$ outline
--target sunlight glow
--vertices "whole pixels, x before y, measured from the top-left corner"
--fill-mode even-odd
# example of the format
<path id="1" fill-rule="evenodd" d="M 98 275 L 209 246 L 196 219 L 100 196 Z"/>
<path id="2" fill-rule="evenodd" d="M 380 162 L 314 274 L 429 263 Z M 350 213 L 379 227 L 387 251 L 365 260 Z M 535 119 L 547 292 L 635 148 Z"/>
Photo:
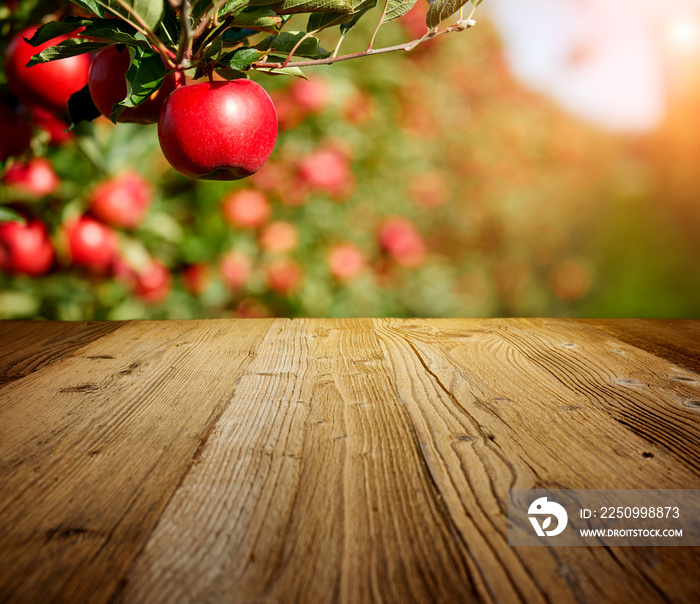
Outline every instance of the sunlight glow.
<path id="1" fill-rule="evenodd" d="M 666 40 L 670 47 L 675 50 L 692 51 L 700 49 L 700 21 L 696 18 L 678 16 L 668 23 L 666 30 Z"/>

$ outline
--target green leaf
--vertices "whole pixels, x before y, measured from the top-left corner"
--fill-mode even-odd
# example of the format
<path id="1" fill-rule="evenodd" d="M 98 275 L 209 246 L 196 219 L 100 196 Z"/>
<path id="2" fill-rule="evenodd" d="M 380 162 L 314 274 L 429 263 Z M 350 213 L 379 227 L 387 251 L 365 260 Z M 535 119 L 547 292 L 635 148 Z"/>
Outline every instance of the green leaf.
<path id="1" fill-rule="evenodd" d="M 237 44 L 254 33 L 258 33 L 254 30 L 250 29 L 243 29 L 235 27 L 232 27 L 225 30 L 220 37 L 224 45 L 233 45 Z"/>
<path id="2" fill-rule="evenodd" d="M 164 0 L 122 0 L 133 8 L 134 12 L 138 14 L 148 25 L 153 30 L 158 26 L 163 16 L 164 6 Z M 110 0 L 110 4 L 119 4 L 114 0 Z M 124 15 L 127 11 L 119 11 Z"/>
<path id="3" fill-rule="evenodd" d="M 137 14 L 150 28 L 155 30 L 158 26 L 163 16 L 165 0 L 122 0 L 122 2 L 129 6 L 133 12 Z M 135 24 L 137 22 L 131 14 L 120 5 L 119 0 L 70 0 L 74 3 L 84 9 L 100 17 L 111 17 L 118 15 Z"/>
<path id="4" fill-rule="evenodd" d="M 158 32 L 159 36 L 167 45 L 174 46 L 177 44 L 179 34 L 178 23 L 169 10 L 162 20 Z"/>
<path id="5" fill-rule="evenodd" d="M 102 39 L 117 43 L 146 48 L 151 48 L 151 45 L 141 33 L 137 32 L 133 26 L 123 21 L 115 19 L 97 19 L 85 27 L 84 31 L 79 34 L 81 37 Z"/>
<path id="6" fill-rule="evenodd" d="M 314 32 L 331 27 L 348 23 L 350 21 L 354 20 L 359 17 L 353 13 L 339 12 L 325 12 L 321 13 L 310 13 L 307 25 L 307 32 Z"/>
<path id="7" fill-rule="evenodd" d="M 229 69 L 241 72 L 249 69 L 251 65 L 264 56 L 266 52 L 253 48 L 241 48 L 223 55 L 218 61 L 219 65 Z"/>
<path id="8" fill-rule="evenodd" d="M 287 55 L 291 52 L 301 39 L 308 35 L 306 32 L 284 32 L 276 36 L 270 36 L 256 46 L 259 50 L 270 50 L 273 54 L 280 55 Z M 294 56 L 309 58 L 323 58 L 332 54 L 319 46 L 319 39 L 314 36 L 308 36 L 299 46 L 295 51 Z"/>
<path id="9" fill-rule="evenodd" d="M 23 216 L 14 210 L 8 207 L 4 206 L 0 206 L 0 222 L 8 222 L 8 221 L 21 223 L 22 225 L 26 224 L 26 220 Z"/>
<path id="10" fill-rule="evenodd" d="M 310 13 L 319 12 L 343 12 L 347 13 L 354 12 L 359 4 L 361 4 L 361 0 L 282 0 L 272 4 L 271 8 L 278 14 Z M 268 4 L 269 0 L 252 0 L 251 4 Z"/>
<path id="11" fill-rule="evenodd" d="M 282 18 L 273 11 L 267 7 L 261 7 L 251 11 L 244 11 L 237 15 L 233 20 L 232 25 L 241 28 L 267 32 L 276 33 L 282 24 Z"/>
<path id="12" fill-rule="evenodd" d="M 340 26 L 340 30 L 342 35 L 346 35 L 357 23 L 360 19 L 367 11 L 376 6 L 377 0 L 367 0 L 367 2 L 360 6 L 360 7 L 354 15 L 352 19 L 346 23 L 345 23 Z"/>
<path id="13" fill-rule="evenodd" d="M 382 22 L 385 23 L 392 21 L 401 17 L 408 13 L 414 6 L 417 0 L 388 0 L 387 9 Z"/>
<path id="14" fill-rule="evenodd" d="M 237 70 L 225 68 L 215 68 L 216 73 L 228 80 L 241 79 L 248 79 L 248 76 L 245 72 Z"/>
<path id="15" fill-rule="evenodd" d="M 116 104 L 110 117 L 116 123 L 118 117 L 125 108 L 135 107 L 147 100 L 152 94 L 158 90 L 167 74 L 167 70 L 159 53 L 151 49 L 146 50 L 139 47 L 129 47 L 131 62 L 126 74 L 127 92 L 126 98 Z"/>
<path id="16" fill-rule="evenodd" d="M 75 4 L 81 8 L 91 13 L 100 17 L 104 17 L 108 15 L 113 15 L 112 12 L 107 10 L 102 6 L 95 0 L 71 0 L 71 2 Z"/>
<path id="17" fill-rule="evenodd" d="M 55 46 L 47 48 L 40 53 L 33 56 L 27 64 L 27 68 L 39 64 L 92 52 L 102 49 L 109 44 L 102 42 L 89 42 L 82 40 L 71 38 Z"/>
<path id="18" fill-rule="evenodd" d="M 207 46 L 202 55 L 203 58 L 210 58 L 215 57 L 219 55 L 223 48 L 223 44 L 222 37 L 220 36 L 213 39 L 211 43 Z"/>
<path id="19" fill-rule="evenodd" d="M 91 22 L 91 19 L 86 19 L 81 17 L 69 16 L 63 21 L 51 21 L 38 28 L 32 37 L 26 40 L 30 45 L 36 47 L 48 41 L 60 36 L 68 34 Z"/>
<path id="20" fill-rule="evenodd" d="M 255 4 L 246 0 L 229 0 L 218 10 L 218 18 L 221 19 L 231 15 L 234 15 L 240 12 L 248 6 L 258 6 L 271 3 L 269 1 L 262 3 L 257 3 Z M 209 2 L 201 2 L 205 4 L 212 4 Z"/>
<path id="21" fill-rule="evenodd" d="M 310 80 L 303 72 L 300 68 L 296 67 L 284 67 L 286 68 L 268 69 L 258 69 L 257 71 L 271 75 L 280 75 L 298 77 L 306 80 Z"/>
<path id="22" fill-rule="evenodd" d="M 426 18 L 427 27 L 431 30 L 437 27 L 440 23 L 454 14 L 461 8 L 471 0 L 435 0 L 430 6 Z M 475 1 L 479 2 L 482 0 L 477 0 Z"/>

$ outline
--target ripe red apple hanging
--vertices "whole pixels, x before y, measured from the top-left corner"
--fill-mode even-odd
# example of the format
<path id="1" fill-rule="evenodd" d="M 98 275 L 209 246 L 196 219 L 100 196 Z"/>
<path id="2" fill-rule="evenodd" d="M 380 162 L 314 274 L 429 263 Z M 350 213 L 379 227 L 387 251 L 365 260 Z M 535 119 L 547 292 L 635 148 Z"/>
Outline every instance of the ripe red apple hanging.
<path id="1" fill-rule="evenodd" d="M 195 84 L 178 88 L 171 93 L 165 102 L 158 121 L 158 135 L 162 151 L 172 166 L 184 175 L 196 178 L 212 180 L 233 180 L 246 177 L 258 171 L 266 162 L 273 150 L 277 136 L 277 120 L 274 106 L 267 92 L 258 83 L 245 79 L 238 79 L 228 82 L 215 81 Z"/>

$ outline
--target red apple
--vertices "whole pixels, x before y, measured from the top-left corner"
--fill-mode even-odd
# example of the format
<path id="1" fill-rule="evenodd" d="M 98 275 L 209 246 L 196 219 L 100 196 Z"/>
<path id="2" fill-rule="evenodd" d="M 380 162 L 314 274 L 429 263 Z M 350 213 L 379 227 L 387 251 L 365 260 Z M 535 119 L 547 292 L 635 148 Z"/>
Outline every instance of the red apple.
<path id="1" fill-rule="evenodd" d="M 176 170 L 189 177 L 216 180 L 232 180 L 246 177 L 258 171 L 268 159 L 275 145 L 277 134 L 277 120 L 274 106 L 269 96 L 261 86 L 251 80 L 238 79 L 228 82 L 208 82 L 179 87 L 171 93 L 164 104 L 158 122 L 158 136 L 164 156 Z"/>
<path id="2" fill-rule="evenodd" d="M 140 224 L 150 204 L 152 197 L 152 188 L 149 182 L 138 173 L 132 170 L 99 183 L 93 190 L 90 196 L 90 211 L 98 218 L 111 225 L 127 228 L 134 228 Z"/>
<path id="3" fill-rule="evenodd" d="M 90 94 L 95 105 L 102 115 L 110 117 L 114 105 L 125 98 L 127 94 L 127 85 L 125 76 L 130 64 L 129 52 L 125 49 L 119 50 L 117 46 L 109 46 L 98 53 L 93 60 L 90 69 L 88 82 Z M 136 107 L 125 109 L 120 115 L 117 121 L 149 124 L 157 122 L 163 104 L 170 93 L 177 87 L 185 84 L 185 75 L 181 72 L 169 72 L 160 88 L 151 95 L 149 99 Z"/>
<path id="4" fill-rule="evenodd" d="M 73 264 L 85 267 L 95 272 L 107 272 L 117 256 L 117 236 L 115 231 L 110 227 L 87 216 L 83 216 L 68 223 L 65 227 L 69 253 Z"/>
<path id="5" fill-rule="evenodd" d="M 327 260 L 330 271 L 333 276 L 340 281 L 348 281 L 359 275 L 365 269 L 365 257 L 361 250 L 352 244 L 338 244 L 331 249 L 328 255 Z"/>
<path id="6" fill-rule="evenodd" d="M 303 122 L 305 116 L 302 110 L 291 97 L 288 90 L 283 90 L 279 91 L 274 91 L 270 93 L 270 97 L 275 107 L 279 129 L 283 131 L 288 131 L 293 129 Z"/>
<path id="7" fill-rule="evenodd" d="M 36 276 L 44 274 L 50 269 L 54 259 L 54 248 L 43 223 L 37 219 L 27 221 L 24 225 L 18 222 L 6 222 L 0 223 L 0 269 L 12 273 L 18 273 Z"/>
<path id="8" fill-rule="evenodd" d="M 293 206 L 301 206 L 307 201 L 309 194 L 309 187 L 301 178 L 296 167 L 287 162 L 269 162 L 258 172 L 252 178 L 256 186 L 277 196 L 284 205 Z"/>
<path id="9" fill-rule="evenodd" d="M 244 287 L 248 281 L 252 270 L 252 263 L 250 259 L 247 255 L 239 251 L 233 250 L 228 252 L 221 258 L 220 267 L 223 282 L 228 286 L 235 289 Z"/>
<path id="10" fill-rule="evenodd" d="M 29 105 L 37 104 L 62 113 L 66 111 L 68 101 L 71 95 L 80 90 L 87 84 L 90 64 L 90 58 L 88 54 L 79 55 L 29 67 L 25 66 L 32 56 L 69 38 L 69 36 L 62 36 L 51 40 L 37 47 L 32 47 L 23 38 L 30 38 L 39 26 L 31 26 L 21 31 L 8 45 L 5 55 L 5 68 L 8 85 L 10 89 L 22 103 Z"/>
<path id="11" fill-rule="evenodd" d="M 381 227 L 378 236 L 380 246 L 400 265 L 410 267 L 418 266 L 424 262 L 426 255 L 425 245 L 415 226 L 409 220 L 399 217 L 387 220 Z"/>
<path id="12" fill-rule="evenodd" d="M 284 221 L 276 221 L 266 226 L 260 234 L 259 239 L 261 248 L 267 252 L 276 253 L 286 253 L 291 251 L 298 245 L 299 235 L 298 229 L 292 223 Z"/>
<path id="13" fill-rule="evenodd" d="M 73 139 L 73 133 L 68 130 L 68 124 L 52 111 L 38 105 L 30 107 L 30 115 L 33 123 L 49 135 L 49 144 L 57 146 L 63 144 Z"/>
<path id="14" fill-rule="evenodd" d="M 172 285 L 172 278 L 169 270 L 163 263 L 153 258 L 148 264 L 136 273 L 136 281 L 134 289 L 134 293 L 143 300 L 149 303 L 156 304 L 165 300 L 170 293 Z"/>
<path id="15" fill-rule="evenodd" d="M 197 263 L 186 267 L 181 274 L 183 288 L 189 293 L 198 297 L 202 295 L 208 288 L 211 281 L 211 270 L 208 264 L 202 263 Z"/>
<path id="16" fill-rule="evenodd" d="M 245 189 L 233 192 L 225 196 L 222 202 L 222 211 L 227 222 L 233 226 L 243 228 L 254 228 L 262 225 L 269 219 L 271 212 L 271 207 L 265 194 L 260 191 L 253 189 Z"/>
<path id="17" fill-rule="evenodd" d="M 354 185 L 354 178 L 349 166 L 349 161 L 347 156 L 339 150 L 332 148 L 326 148 L 315 151 L 301 160 L 299 164 L 299 173 L 302 179 L 311 189 L 323 191 L 335 197 L 340 198 L 347 196 L 351 191 Z"/>
<path id="18" fill-rule="evenodd" d="M 308 80 L 302 79 L 296 79 L 292 84 L 289 90 L 289 95 L 292 101 L 306 114 L 311 114 L 318 113 L 327 107 L 329 100 L 329 86 L 325 79 L 318 76 Z"/>
<path id="19" fill-rule="evenodd" d="M 12 187 L 21 192 L 36 197 L 42 197 L 54 193 L 58 188 L 60 184 L 60 180 L 54 171 L 52 166 L 48 159 L 44 158 L 34 157 L 25 162 L 17 162 L 12 164 L 7 170 L 2 178 L 2 183 Z"/>
<path id="20" fill-rule="evenodd" d="M 266 273 L 268 287 L 275 293 L 286 295 L 292 292 L 299 284 L 302 278 L 302 269 L 296 261 L 285 258 L 281 258 L 272 262 L 267 266 Z"/>
<path id="21" fill-rule="evenodd" d="M 13 156 L 19 156 L 29 148 L 31 140 L 32 134 L 31 128 L 25 119 L 10 107 L 0 102 L 0 142 L 0 160 L 4 160 Z"/>

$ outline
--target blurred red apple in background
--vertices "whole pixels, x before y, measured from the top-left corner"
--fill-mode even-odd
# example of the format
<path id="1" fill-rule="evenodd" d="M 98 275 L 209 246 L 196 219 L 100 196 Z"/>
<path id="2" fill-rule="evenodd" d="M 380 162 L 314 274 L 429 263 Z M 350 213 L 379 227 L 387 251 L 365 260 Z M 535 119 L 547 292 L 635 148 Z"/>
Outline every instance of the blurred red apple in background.
<path id="1" fill-rule="evenodd" d="M 378 240 L 381 248 L 385 250 L 398 264 L 408 267 L 414 267 L 423 263 L 426 256 L 426 250 L 425 245 L 415 226 L 409 220 L 399 217 L 387 220 L 381 227 L 378 234 Z"/>
<path id="2" fill-rule="evenodd" d="M 94 58 L 90 67 L 88 84 L 91 97 L 95 105 L 102 115 L 110 117 L 115 104 L 124 99 L 127 93 L 127 85 L 125 76 L 130 64 L 130 55 L 126 48 L 120 49 L 116 46 L 109 46 L 98 53 Z M 177 87 L 185 84 L 185 75 L 181 72 L 169 72 L 158 90 L 151 95 L 149 99 L 138 106 L 124 109 L 117 120 L 119 122 L 128 122 L 146 124 L 157 123 L 162 106 L 169 94 Z"/>
<path id="3" fill-rule="evenodd" d="M 289 162 L 274 162 L 270 161 L 258 172 L 251 178 L 257 187 L 278 197 L 283 204 L 289 206 L 301 206 L 307 201 L 309 193 L 309 187 L 302 179 L 298 172 L 297 168 Z"/>
<path id="4" fill-rule="evenodd" d="M 9 44 L 5 53 L 5 71 L 9 88 L 21 102 L 27 105 L 37 104 L 62 113 L 66 111 L 69 98 L 74 93 L 80 90 L 87 84 L 90 64 L 90 55 L 84 54 L 28 67 L 26 65 L 32 57 L 47 48 L 69 39 L 69 36 L 62 36 L 51 40 L 37 47 L 32 47 L 23 38 L 31 38 L 39 26 L 31 26 L 22 30 Z"/>
<path id="5" fill-rule="evenodd" d="M 95 272 L 106 272 L 111 266 L 117 255 L 117 236 L 115 231 L 110 227 L 88 216 L 83 216 L 71 221 L 65 225 L 64 230 L 67 240 L 70 259 L 74 265 L 85 267 Z"/>
<path id="6" fill-rule="evenodd" d="M 168 97 L 163 106 L 158 122 L 158 137 L 164 156 L 175 169 L 188 177 L 217 180 L 232 180 L 246 177 L 258 171 L 266 162 L 273 150 L 277 136 L 277 120 L 274 106 L 270 98 L 263 88 L 252 80 L 237 79 L 229 82 L 216 81 L 189 85 L 175 89 Z"/>
<path id="7" fill-rule="evenodd" d="M 289 88 L 289 95 L 291 100 L 306 114 L 310 114 L 319 113 L 328 106 L 330 98 L 329 84 L 324 78 L 317 76 L 309 80 L 301 79 L 296 79 Z"/>
<path id="8" fill-rule="evenodd" d="M 299 233 L 297 227 L 292 223 L 285 221 L 276 221 L 264 227 L 259 236 L 260 247 L 265 251 L 273 253 L 286 253 L 292 251 L 297 245 L 299 238 Z"/>
<path id="9" fill-rule="evenodd" d="M 92 191 L 90 195 L 90 210 L 93 215 L 110 225 L 128 228 L 134 228 L 140 224 L 151 202 L 153 192 L 151 184 L 137 172 L 130 170 L 98 184 Z"/>
<path id="10" fill-rule="evenodd" d="M 231 288 L 235 289 L 244 287 L 248 281 L 252 270 L 252 263 L 250 258 L 242 252 L 235 250 L 227 252 L 221 259 L 220 264 L 220 270 L 224 284 Z"/>
<path id="11" fill-rule="evenodd" d="M 32 123 L 49 134 L 49 144 L 57 146 L 63 144 L 73 139 L 73 133 L 68 130 L 69 125 L 52 111 L 38 105 L 29 108 Z"/>
<path id="12" fill-rule="evenodd" d="M 363 252 L 355 246 L 350 244 L 337 244 L 328 253 L 327 260 L 330 272 L 337 279 L 341 281 L 347 281 L 352 279 L 359 275 L 364 269 L 366 264 Z"/>
<path id="13" fill-rule="evenodd" d="M 268 287 L 274 292 L 283 295 L 287 295 L 298 286 L 301 281 L 303 273 L 301 267 L 296 261 L 286 258 L 280 258 L 271 262 L 266 269 L 266 276 Z"/>
<path id="14" fill-rule="evenodd" d="M 136 272 L 136 282 L 134 288 L 134 293 L 140 298 L 148 303 L 155 304 L 162 302 L 168 297 L 172 288 L 172 277 L 170 271 L 163 263 L 153 258 L 147 265 Z"/>
<path id="15" fill-rule="evenodd" d="M 32 135 L 31 127 L 25 119 L 13 109 L 4 103 L 0 101 L 0 160 L 4 160 L 13 156 L 18 156 L 25 152 L 30 146 Z"/>
<path id="16" fill-rule="evenodd" d="M 334 148 L 326 148 L 315 151 L 301 160 L 299 164 L 299 173 L 302 179 L 311 189 L 323 191 L 335 197 L 340 198 L 347 196 L 351 191 L 354 185 L 354 177 L 350 168 L 348 157 L 340 151 Z"/>
<path id="17" fill-rule="evenodd" d="M 198 263 L 185 267 L 181 274 L 183 287 L 186 291 L 194 296 L 201 296 L 207 289 L 211 282 L 211 269 L 209 265 L 205 263 Z"/>
<path id="18" fill-rule="evenodd" d="M 244 189 L 227 194 L 222 201 L 222 209 L 225 219 L 230 225 L 242 228 L 253 228 L 258 227 L 265 223 L 269 218 L 271 214 L 271 208 L 268 200 L 263 192 L 253 189 Z"/>
<path id="19" fill-rule="evenodd" d="M 33 219 L 24 224 L 17 222 L 0 222 L 0 269 L 10 273 L 20 273 L 33 276 L 45 274 L 51 268 L 54 258 L 54 248 L 43 223 L 37 219 Z"/>
<path id="20" fill-rule="evenodd" d="M 34 157 L 25 162 L 15 162 L 8 168 L 2 178 L 3 184 L 10 186 L 23 193 L 37 197 L 42 197 L 54 193 L 60 185 L 60 181 L 48 159 L 41 157 Z"/>

